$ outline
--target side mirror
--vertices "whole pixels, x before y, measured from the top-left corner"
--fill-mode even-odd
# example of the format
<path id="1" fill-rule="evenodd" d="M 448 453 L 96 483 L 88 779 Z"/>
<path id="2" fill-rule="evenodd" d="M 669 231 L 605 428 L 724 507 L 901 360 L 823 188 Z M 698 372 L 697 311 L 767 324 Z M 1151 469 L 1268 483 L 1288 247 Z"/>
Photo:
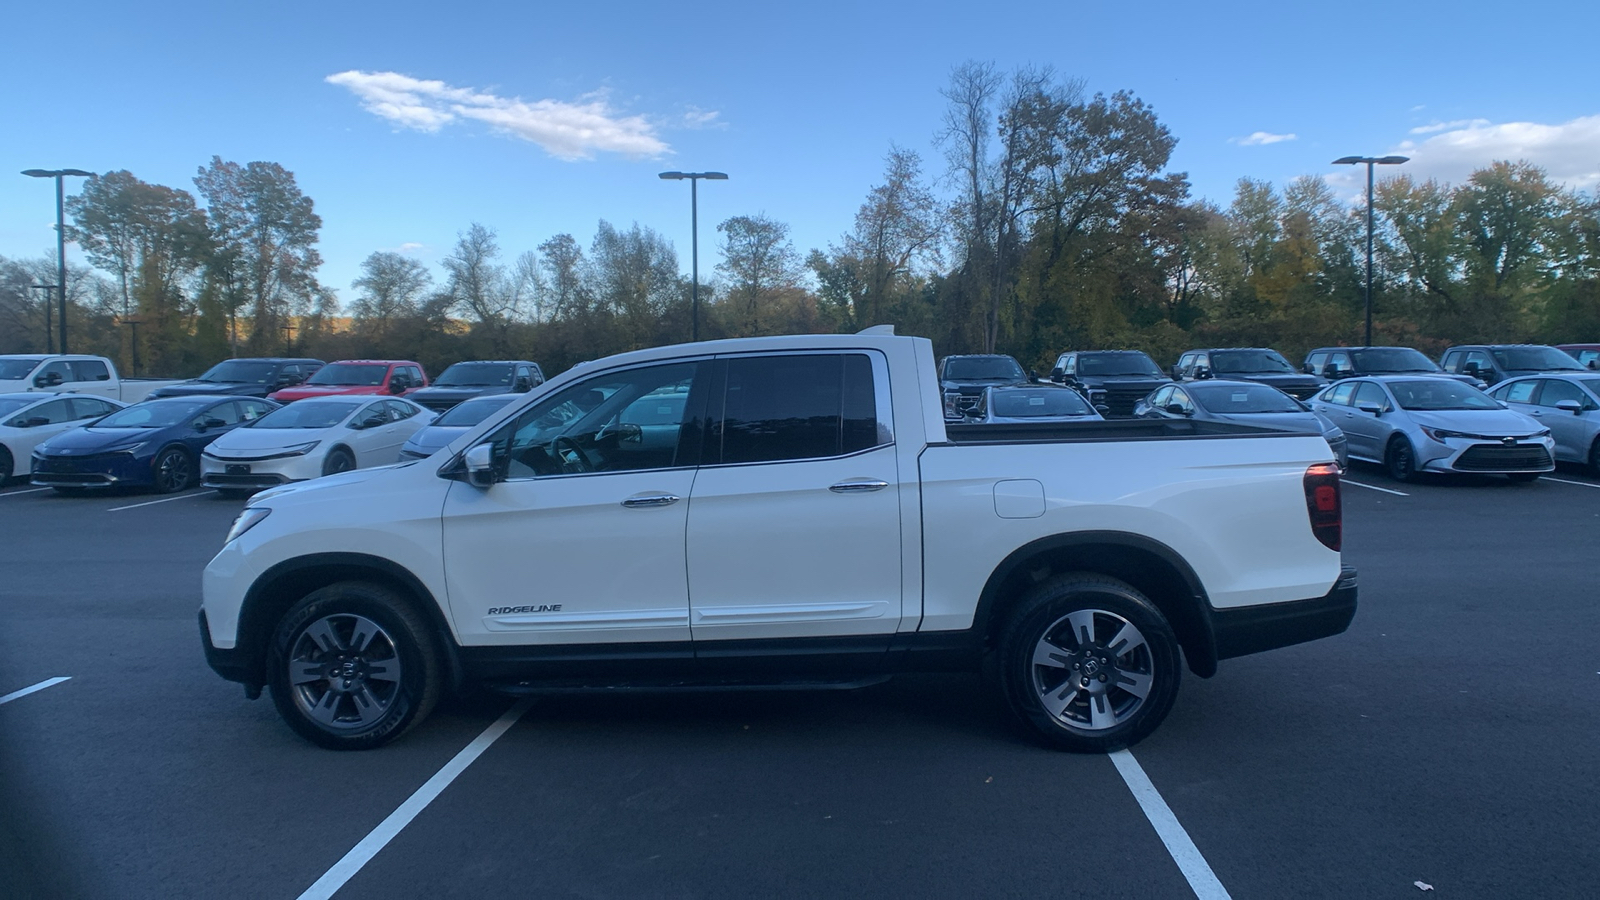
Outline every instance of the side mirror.
<path id="1" fill-rule="evenodd" d="M 370 414 L 361 421 L 360 426 L 363 429 L 367 429 L 381 426 L 388 423 L 388 417 L 383 413 L 379 412 Z"/>
<path id="2" fill-rule="evenodd" d="M 1310 362 L 1302 364 L 1302 370 L 1305 374 L 1316 375 L 1315 368 Z"/>
<path id="3" fill-rule="evenodd" d="M 1574 400 L 1561 400 L 1556 403 L 1556 408 L 1577 415 L 1581 414 L 1583 410 L 1583 405 L 1580 401 Z"/>
<path id="4" fill-rule="evenodd" d="M 1600 369 L 1600 356 L 1589 360 L 1587 367 L 1592 370 Z"/>
<path id="5" fill-rule="evenodd" d="M 1476 362 L 1466 362 L 1461 367 L 1461 373 L 1471 377 L 1481 377 L 1479 364 Z"/>
<path id="6" fill-rule="evenodd" d="M 1065 373 L 1063 368 L 1059 367 L 1055 367 L 1050 371 L 1049 380 L 1054 383 L 1063 383 L 1065 380 Z"/>
<path id="7" fill-rule="evenodd" d="M 1181 370 L 1178 364 L 1174 364 L 1168 369 L 1170 378 L 1175 381 L 1181 380 Z"/>
<path id="8" fill-rule="evenodd" d="M 1337 379 L 1342 377 L 1342 371 L 1335 363 L 1328 363 L 1323 367 L 1322 376 L 1329 379 Z"/>
<path id="9" fill-rule="evenodd" d="M 1041 378 L 1036 369 L 1030 368 L 1028 371 L 1028 378 L 1030 382 L 1037 383 L 1041 381 Z"/>
<path id="10" fill-rule="evenodd" d="M 1369 402 L 1359 402 L 1354 405 L 1358 410 L 1368 413 L 1374 416 L 1382 416 L 1383 409 L 1381 405 Z"/>
<path id="11" fill-rule="evenodd" d="M 1173 402 L 1166 405 L 1165 410 L 1168 414 L 1186 416 L 1190 414 L 1182 404 Z"/>
<path id="12" fill-rule="evenodd" d="M 298 385 L 302 379 L 296 375 L 288 374 L 280 374 L 275 380 L 274 384 L 278 387 L 286 387 Z"/>
<path id="13" fill-rule="evenodd" d="M 225 427 L 227 423 L 222 419 L 210 416 L 207 416 L 200 419 L 195 425 L 196 430 L 203 432 L 216 428 Z"/>
<path id="14" fill-rule="evenodd" d="M 389 393 L 396 395 L 401 394 L 410 387 L 409 380 L 398 378 L 391 378 L 389 385 Z"/>
<path id="15" fill-rule="evenodd" d="M 494 484 L 497 480 L 494 464 L 492 443 L 482 443 L 467 450 L 463 457 L 468 482 L 476 487 L 486 489 Z"/>
<path id="16" fill-rule="evenodd" d="M 51 372 L 43 373 L 35 377 L 33 382 L 36 387 L 50 387 L 59 385 L 63 383 L 63 379 L 59 372 Z"/>
<path id="17" fill-rule="evenodd" d="M 1199 380 L 1212 378 L 1212 373 L 1208 366 L 1197 366 L 1194 370 L 1194 378 Z"/>
<path id="18" fill-rule="evenodd" d="M 513 392 L 526 392 L 530 390 L 532 386 L 530 377 L 523 376 L 515 379 L 513 386 Z"/>

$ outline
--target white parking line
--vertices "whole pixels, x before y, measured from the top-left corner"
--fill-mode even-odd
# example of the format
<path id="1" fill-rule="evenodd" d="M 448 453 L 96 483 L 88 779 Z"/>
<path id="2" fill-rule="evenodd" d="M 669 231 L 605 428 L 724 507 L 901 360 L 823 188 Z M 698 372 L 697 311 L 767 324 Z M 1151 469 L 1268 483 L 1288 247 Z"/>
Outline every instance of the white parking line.
<path id="1" fill-rule="evenodd" d="M 1129 750 L 1117 750 L 1108 755 L 1199 900 L 1231 900 L 1230 896 Z"/>
<path id="2" fill-rule="evenodd" d="M 109 509 L 108 512 L 119 511 L 136 508 L 195 497 L 208 495 L 218 493 L 214 490 L 209 490 L 191 494 L 184 494 L 179 496 L 118 507 Z"/>
<path id="3" fill-rule="evenodd" d="M 64 676 L 51 678 L 26 688 L 4 695 L 0 697 L 0 705 L 61 683 L 70 680 L 70 676 Z"/>
<path id="4" fill-rule="evenodd" d="M 1542 480 L 1565 484 L 1595 488 L 1600 488 L 1600 484 L 1555 478 L 1547 476 L 1543 476 Z"/>
<path id="5" fill-rule="evenodd" d="M 34 493 L 49 490 L 51 489 L 47 487 L 42 487 L 38 488 L 10 491 L 0 493 L 0 497 Z"/>
<path id="6" fill-rule="evenodd" d="M 432 801 L 483 752 L 515 724 L 534 702 L 532 697 L 519 701 L 463 749 L 311 886 L 300 895 L 299 900 L 328 900 Z"/>
<path id="7" fill-rule="evenodd" d="M 1358 482 L 1347 479 L 1343 479 L 1341 483 L 1348 485 L 1364 488 L 1371 490 L 1399 496 L 1411 496 L 1408 493 Z"/>

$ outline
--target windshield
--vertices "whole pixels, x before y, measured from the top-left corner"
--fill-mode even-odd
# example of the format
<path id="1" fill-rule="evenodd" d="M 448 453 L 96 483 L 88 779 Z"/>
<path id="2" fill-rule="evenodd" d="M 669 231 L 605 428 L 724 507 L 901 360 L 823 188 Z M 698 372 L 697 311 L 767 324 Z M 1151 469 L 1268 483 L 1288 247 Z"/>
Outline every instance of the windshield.
<path id="1" fill-rule="evenodd" d="M 355 401 L 317 400 L 304 400 L 273 411 L 252 423 L 249 427 L 275 429 L 319 429 L 333 427 L 342 421 L 363 404 Z"/>
<path id="2" fill-rule="evenodd" d="M 1092 412 L 1085 401 L 1075 390 L 1040 388 L 1031 389 L 992 391 L 989 398 L 990 411 L 993 416 L 1005 418 L 1024 418 L 1058 416 L 1089 416 Z"/>
<path id="3" fill-rule="evenodd" d="M 1505 370 L 1554 371 L 1561 370 L 1581 370 L 1585 367 L 1578 364 L 1574 358 L 1564 352 L 1548 346 L 1522 346 L 1497 349 L 1490 351 L 1497 362 Z"/>
<path id="4" fill-rule="evenodd" d="M 430 424 L 442 427 L 471 427 L 479 424 L 491 414 L 513 400 L 517 399 L 517 395 L 498 395 L 466 401 L 451 408 Z"/>
<path id="5" fill-rule="evenodd" d="M 1350 351 L 1358 371 L 1368 374 L 1442 372 L 1438 365 L 1420 352 L 1411 348 L 1375 348 L 1362 350 Z"/>
<path id="6" fill-rule="evenodd" d="M 1275 351 L 1267 349 L 1221 351 L 1210 354 L 1212 373 L 1271 373 L 1294 374 L 1295 370 L 1290 363 Z"/>
<path id="7" fill-rule="evenodd" d="M 215 401 L 205 400 L 198 402 L 150 402 L 138 404 L 113 413 L 93 424 L 93 428 L 163 428 L 173 426 L 185 421 L 213 403 Z"/>
<path id="8" fill-rule="evenodd" d="M 1264 385 L 1237 385 L 1185 385 L 1194 400 L 1200 407 L 1211 413 L 1225 415 L 1240 414 L 1304 412 L 1304 408 L 1295 400 L 1277 389 Z"/>
<path id="9" fill-rule="evenodd" d="M 19 397 L 0 397 L 0 417 L 6 416 L 40 400 L 41 396 L 36 394 Z M 45 393 L 44 397 L 51 396 Z"/>
<path id="10" fill-rule="evenodd" d="M 1021 381 L 1026 377 L 1019 363 L 1009 356 L 975 356 L 973 357 L 953 357 L 946 360 L 944 376 L 945 380 L 968 381 L 992 380 Z"/>
<path id="11" fill-rule="evenodd" d="M 433 386 L 510 386 L 513 375 L 513 366 L 493 363 L 458 363 L 449 367 L 433 382 Z"/>
<path id="12" fill-rule="evenodd" d="M 274 363 L 252 361 L 229 360 L 216 365 L 199 377 L 197 381 L 213 383 L 234 383 L 267 384 L 272 382 L 281 365 Z"/>
<path id="13" fill-rule="evenodd" d="M 1500 409 L 1499 404 L 1473 386 L 1459 381 L 1442 379 L 1391 382 L 1387 385 L 1402 408 L 1415 411 Z"/>
<path id="14" fill-rule="evenodd" d="M 1162 372 L 1145 353 L 1136 351 L 1121 351 L 1106 353 L 1083 354 L 1078 357 L 1077 375 L 1117 376 L 1118 375 L 1163 377 Z"/>
<path id="15" fill-rule="evenodd" d="M 325 366 L 307 380 L 306 385 L 366 386 L 381 385 L 388 370 L 388 365 L 335 363 Z"/>
<path id="16" fill-rule="evenodd" d="M 38 365 L 39 359 L 0 359 L 0 379 L 13 380 L 21 380 Z"/>

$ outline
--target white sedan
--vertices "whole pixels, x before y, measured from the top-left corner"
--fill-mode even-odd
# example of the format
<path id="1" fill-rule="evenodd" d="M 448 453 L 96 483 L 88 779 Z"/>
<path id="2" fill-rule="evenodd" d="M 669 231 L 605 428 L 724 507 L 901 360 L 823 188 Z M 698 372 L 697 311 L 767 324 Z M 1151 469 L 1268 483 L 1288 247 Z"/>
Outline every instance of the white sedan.
<path id="1" fill-rule="evenodd" d="M 0 394 L 0 486 L 18 474 L 26 475 L 33 448 L 52 436 L 78 427 L 126 406 L 120 401 L 85 395 L 29 392 Z"/>
<path id="2" fill-rule="evenodd" d="M 238 494 L 359 468 L 398 463 L 401 447 L 412 434 L 432 422 L 436 414 L 407 399 L 352 396 L 304 400 L 276 410 L 215 440 L 202 455 L 201 484 L 227 494 Z"/>

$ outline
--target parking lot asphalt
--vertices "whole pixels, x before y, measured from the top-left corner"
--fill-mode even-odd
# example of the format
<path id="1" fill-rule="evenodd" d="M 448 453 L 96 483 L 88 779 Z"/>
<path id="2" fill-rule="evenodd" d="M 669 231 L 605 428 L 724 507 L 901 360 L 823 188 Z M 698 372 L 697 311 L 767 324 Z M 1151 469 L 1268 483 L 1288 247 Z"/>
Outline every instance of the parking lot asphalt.
<path id="1" fill-rule="evenodd" d="M 1186 678 L 1171 718 L 1132 753 L 1225 892 L 1233 897 L 1590 896 L 1600 891 L 1595 865 L 1600 677 L 1592 547 L 1600 530 L 1600 482 L 1569 470 L 1527 486 L 1481 477 L 1396 485 L 1375 469 L 1355 468 L 1346 487 L 1346 560 L 1361 570 L 1361 608 L 1348 634 L 1224 664 L 1214 679 Z M 335 896 L 630 897 L 856 896 L 860 895 L 1192 897 L 1191 883 L 1109 758 L 1052 753 L 1027 740 L 976 676 L 917 676 L 851 692 L 588 696 L 540 700 L 355 872 Z M 382 751 L 347 755 L 312 748 L 280 723 L 268 700 L 252 702 L 205 667 L 198 645 L 199 574 L 241 504 L 206 494 L 64 498 L 16 484 L 0 492 L 0 697 L 62 676 L 70 678 L 0 704 L 0 897 L 299 897 L 513 704 L 481 693 L 447 703 L 422 727 Z"/>

